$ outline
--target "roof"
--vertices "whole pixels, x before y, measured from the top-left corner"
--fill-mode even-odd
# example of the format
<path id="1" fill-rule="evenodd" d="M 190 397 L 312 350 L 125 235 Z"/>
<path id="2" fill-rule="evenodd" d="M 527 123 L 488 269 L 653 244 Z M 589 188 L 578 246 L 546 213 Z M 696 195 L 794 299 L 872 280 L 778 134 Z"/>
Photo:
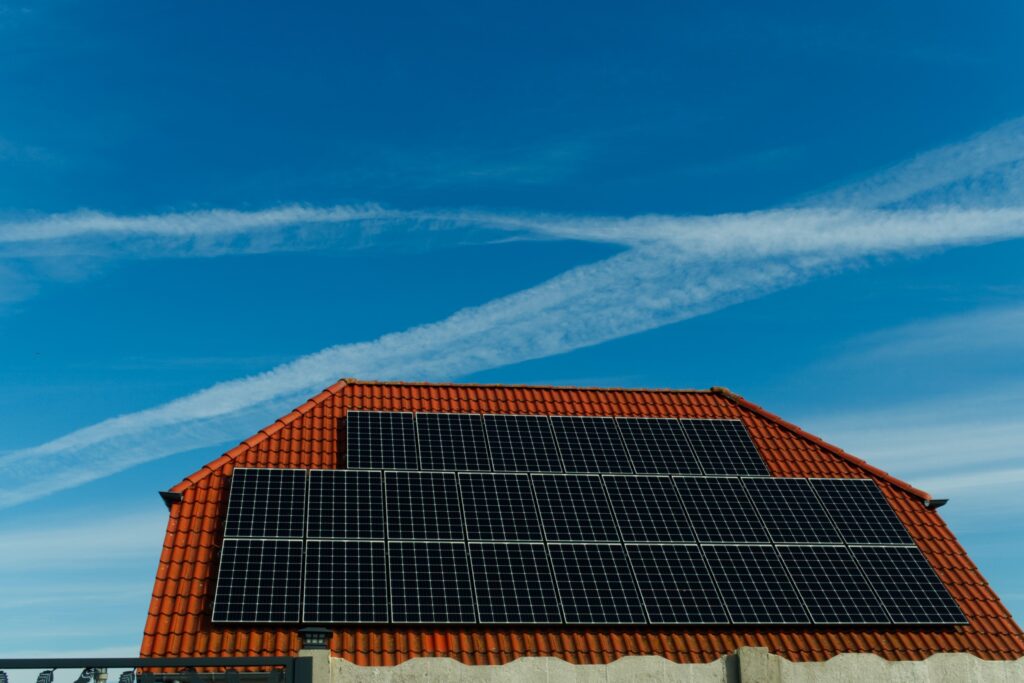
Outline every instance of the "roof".
<path id="1" fill-rule="evenodd" d="M 869 652 L 891 660 L 923 659 L 937 652 L 969 652 L 983 659 L 1016 659 L 1024 656 L 1024 635 L 936 511 L 925 506 L 930 496 L 724 389 L 677 391 L 463 384 L 392 383 L 341 380 L 170 489 L 182 498 L 169 504 L 169 519 L 141 649 L 142 656 L 294 656 L 300 647 L 297 625 L 212 625 L 209 615 L 229 477 L 234 467 L 335 468 L 338 420 L 350 410 L 411 411 L 673 417 L 737 418 L 743 421 L 773 476 L 873 478 L 970 622 L 965 626 L 801 627 L 753 626 L 520 626 L 470 625 L 416 626 L 377 624 L 336 627 L 331 640 L 332 654 L 362 665 L 394 665 L 418 656 L 447 656 L 468 664 L 502 664 L 523 656 L 554 656 L 579 664 L 602 664 L 629 655 L 659 655 L 676 662 L 710 662 L 745 645 L 762 647 L 795 661 L 823 661 L 839 653 Z"/>

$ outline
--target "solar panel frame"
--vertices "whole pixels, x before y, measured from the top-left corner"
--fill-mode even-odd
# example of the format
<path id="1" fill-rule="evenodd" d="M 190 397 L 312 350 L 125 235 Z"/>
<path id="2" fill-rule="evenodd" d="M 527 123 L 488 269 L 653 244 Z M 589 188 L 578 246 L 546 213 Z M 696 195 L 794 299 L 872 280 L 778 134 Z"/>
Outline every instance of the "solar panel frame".
<path id="1" fill-rule="evenodd" d="M 487 471 L 491 469 L 489 453 L 485 436 L 482 415 L 475 413 L 440 413 L 420 412 L 415 414 L 417 436 L 421 470 L 458 471 Z"/>
<path id="2" fill-rule="evenodd" d="M 671 477 L 667 475 L 641 475 L 610 474 L 602 476 L 613 514 L 624 543 L 695 543 L 696 539 L 682 502 Z"/>
<path id="3" fill-rule="evenodd" d="M 414 413 L 405 411 L 363 411 L 349 410 L 345 416 L 346 450 L 346 461 L 348 469 L 392 469 L 419 470 L 419 458 Z"/>
<path id="4" fill-rule="evenodd" d="M 311 539 L 383 540 L 385 536 L 385 526 L 383 476 L 380 471 L 368 470 L 310 470 L 309 478 L 306 537 Z"/>
<path id="5" fill-rule="evenodd" d="M 674 476 L 673 480 L 697 539 L 701 544 L 718 543 L 734 544 L 739 543 L 765 544 L 770 542 L 769 534 L 737 477 L 716 476 L 710 477 Z"/>
<path id="6" fill-rule="evenodd" d="M 428 623 L 433 624 L 476 623 L 476 603 L 468 561 L 467 544 L 460 542 L 432 541 L 388 541 L 388 569 L 392 623 Z"/>
<path id="7" fill-rule="evenodd" d="M 483 414 L 484 431 L 491 457 L 492 470 L 496 472 L 549 472 L 558 473 L 564 471 L 548 415 L 500 414 Z"/>
<path id="8" fill-rule="evenodd" d="M 833 545 L 842 543 L 842 538 L 808 481 L 802 478 L 762 477 L 745 477 L 740 480 L 755 509 L 768 531 L 772 541 L 777 544 L 822 544 Z"/>
<path id="9" fill-rule="evenodd" d="M 309 539 L 306 544 L 303 590 L 303 621 L 309 623 L 387 623 L 389 619 L 389 605 L 386 546 L 383 540 L 321 540 Z"/>
<path id="10" fill-rule="evenodd" d="M 646 624 L 646 614 L 623 545 L 608 543 L 548 543 L 547 547 L 552 563 L 552 569 L 565 624 Z"/>
<path id="11" fill-rule="evenodd" d="M 478 622 L 488 624 L 551 624 L 562 623 L 560 604 L 546 547 L 544 543 L 469 542 L 468 548 Z"/>
<path id="12" fill-rule="evenodd" d="M 621 540 L 600 474 L 531 474 L 531 482 L 535 492 L 540 518 L 545 540 L 549 542 L 617 542 Z"/>
<path id="13" fill-rule="evenodd" d="M 551 415 L 550 420 L 555 441 L 566 473 L 633 473 L 634 470 L 624 443 L 613 417 Z"/>
<path id="14" fill-rule="evenodd" d="M 537 505 L 530 481 L 530 475 L 526 473 L 509 473 L 459 472 L 458 477 L 467 539 L 471 541 L 544 541 Z"/>
<path id="15" fill-rule="evenodd" d="M 913 538 L 875 482 L 870 479 L 810 478 L 810 484 L 846 543 L 850 545 L 914 545 Z"/>
<path id="16" fill-rule="evenodd" d="M 851 553 L 895 625 L 953 625 L 969 623 L 968 619 L 924 555 L 916 546 L 850 546 Z"/>
<path id="17" fill-rule="evenodd" d="M 781 545 L 776 547 L 784 566 L 795 586 L 813 623 L 827 625 L 870 625 L 891 623 L 886 611 L 848 548 L 842 545 L 817 545 L 811 546 Z"/>
<path id="18" fill-rule="evenodd" d="M 305 529 L 307 470 L 284 468 L 239 468 L 232 470 L 227 506 L 225 512 L 224 537 L 249 538 L 303 538 Z"/>
<path id="19" fill-rule="evenodd" d="M 460 541 L 464 539 L 464 527 L 456 472 L 436 472 L 384 471 L 384 492 L 387 538 L 391 540 L 409 540 Z"/>
<path id="20" fill-rule="evenodd" d="M 697 544 L 634 544 L 626 543 L 625 549 L 650 624 L 727 624 L 731 621 L 706 561 Z"/>
<path id="21" fill-rule="evenodd" d="M 677 418 L 616 417 L 615 422 L 619 430 L 634 469 L 639 474 L 686 474 L 699 475 L 703 472 Z"/>
<path id="22" fill-rule="evenodd" d="M 231 538 L 224 540 L 220 552 L 216 587 L 211 612 L 211 622 L 218 623 L 299 623 L 301 619 L 304 543 L 301 539 Z"/>
<path id="23" fill-rule="evenodd" d="M 770 545 L 746 545 L 717 544 L 700 546 L 732 622 L 738 624 L 808 624 L 810 619 L 797 592 L 774 547 Z"/>
<path id="24" fill-rule="evenodd" d="M 770 471 L 741 420 L 735 419 L 719 419 L 685 418 L 680 420 L 680 424 L 695 456 L 705 474 L 711 476 L 723 475 L 732 476 L 770 476 Z"/>

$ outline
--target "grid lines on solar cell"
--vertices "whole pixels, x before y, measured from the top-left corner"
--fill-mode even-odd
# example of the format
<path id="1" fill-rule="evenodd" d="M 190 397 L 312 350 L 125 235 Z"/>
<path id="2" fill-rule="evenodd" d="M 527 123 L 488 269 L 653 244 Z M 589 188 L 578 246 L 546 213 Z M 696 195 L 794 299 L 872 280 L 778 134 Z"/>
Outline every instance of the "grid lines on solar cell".
<path id="1" fill-rule="evenodd" d="M 304 531 L 306 492 L 306 471 L 293 469 L 249 468 L 235 468 L 232 474 L 224 533 L 226 537 L 251 537 L 302 538 Z"/>
<path id="2" fill-rule="evenodd" d="M 629 418 L 619 417 L 616 421 L 636 472 L 650 474 L 701 474 L 700 468 L 678 420 L 666 418 Z"/>
<path id="3" fill-rule="evenodd" d="M 616 544 L 559 544 L 548 544 L 556 584 L 563 610 L 565 622 L 571 624 L 619 623 L 645 623 L 646 620 L 623 547 Z"/>
<path id="4" fill-rule="evenodd" d="M 346 418 L 347 462 L 349 468 L 378 469 L 407 469 L 416 470 L 419 466 L 413 413 L 401 412 L 349 411 Z"/>
<path id="5" fill-rule="evenodd" d="M 561 623 L 561 616 L 545 545 L 538 543 L 469 543 L 470 561 L 480 623 Z"/>
<path id="6" fill-rule="evenodd" d="M 626 551 L 638 584 L 641 596 L 651 624 L 720 624 L 729 623 L 729 618 L 700 550 L 697 545 L 644 545 L 626 544 Z"/>
<path id="7" fill-rule="evenodd" d="M 388 622 L 388 610 L 385 546 L 383 541 L 311 541 L 306 544 L 303 620 L 307 622 L 336 623 L 342 622 L 355 623 Z"/>
<path id="8" fill-rule="evenodd" d="M 484 427 L 494 471 L 562 472 L 562 468 L 548 418 L 540 415 L 483 415 Z"/>
<path id="9" fill-rule="evenodd" d="M 312 470 L 309 475 L 309 499 L 307 538 L 344 539 L 384 539 L 384 522 L 382 474 L 376 471 L 346 470 Z"/>
<path id="10" fill-rule="evenodd" d="M 300 618 L 300 596 L 302 581 L 303 542 L 299 540 L 255 539 L 224 539 L 212 615 L 212 622 L 243 622 L 256 623 L 279 622 L 298 622 Z"/>
<path id="11" fill-rule="evenodd" d="M 867 479 L 811 479 L 810 483 L 846 542 L 850 544 L 872 544 L 887 545 L 913 544 L 913 540 L 875 483 Z"/>
<path id="12" fill-rule="evenodd" d="M 419 445 L 421 470 L 490 470 L 490 464 L 481 416 L 477 414 L 416 413 L 416 427 Z"/>
<path id="13" fill-rule="evenodd" d="M 769 541 L 768 534 L 749 500 L 738 479 L 730 477 L 695 477 L 684 476 L 673 478 L 698 540 L 703 543 L 764 543 Z"/>
<path id="14" fill-rule="evenodd" d="M 746 478 L 741 480 L 774 543 L 812 543 L 832 544 L 841 543 L 841 538 L 807 480 L 798 478 Z"/>
<path id="15" fill-rule="evenodd" d="M 695 419 L 684 419 L 679 422 L 705 474 L 712 475 L 729 475 L 768 476 L 770 473 L 741 421 L 737 420 Z"/>
<path id="16" fill-rule="evenodd" d="M 476 621 L 473 595 L 467 559 L 466 544 L 437 542 L 388 542 L 389 579 L 391 590 L 392 621 L 396 623 L 471 623 Z"/>
<path id="17" fill-rule="evenodd" d="M 603 478 L 619 529 L 625 542 L 695 542 L 695 537 L 689 525 L 683 506 L 670 477 L 621 475 L 608 475 Z"/>
<path id="18" fill-rule="evenodd" d="M 773 624 L 808 623 L 808 616 L 773 547 L 752 545 L 709 545 L 702 548 L 732 621 L 738 624 Z"/>
<path id="19" fill-rule="evenodd" d="M 619 537 L 608 501 L 599 475 L 539 475 L 532 475 L 532 482 L 536 492 L 542 527 L 547 541 L 618 541 Z"/>
<path id="20" fill-rule="evenodd" d="M 920 551 L 917 547 L 853 546 L 850 550 L 894 623 L 899 624 L 962 624 L 968 622 L 957 604 Z"/>
<path id="21" fill-rule="evenodd" d="M 422 540 L 461 540 L 463 536 L 463 527 L 455 472 L 421 472 L 389 471 L 385 473 L 385 502 L 387 521 L 387 535 L 389 539 Z"/>
<path id="22" fill-rule="evenodd" d="M 472 541 L 542 541 L 543 537 L 528 474 L 496 473 L 463 473 L 458 474 L 464 510 L 467 538 Z"/>
<path id="23" fill-rule="evenodd" d="M 633 469 L 613 417 L 551 416 L 551 423 L 556 443 L 566 472 L 584 473 L 589 472 L 613 472 L 632 473 Z"/>
<path id="24" fill-rule="evenodd" d="M 871 624 L 890 623 L 886 613 L 847 548 L 843 546 L 778 546 L 777 550 L 804 603 L 814 623 L 823 624 Z"/>

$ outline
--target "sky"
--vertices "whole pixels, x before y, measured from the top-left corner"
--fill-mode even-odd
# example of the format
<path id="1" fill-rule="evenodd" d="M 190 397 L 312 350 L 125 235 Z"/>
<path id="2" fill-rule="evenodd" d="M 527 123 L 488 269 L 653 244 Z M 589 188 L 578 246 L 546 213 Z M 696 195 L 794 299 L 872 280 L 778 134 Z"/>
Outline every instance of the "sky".
<path id="1" fill-rule="evenodd" d="M 341 377 L 599 386 L 698 388 L 723 386 L 938 497 L 951 499 L 941 514 L 1014 616 L 1024 615 L 1024 501 L 1024 175 L 1024 6 L 1014 2 L 800 3 L 428 3 L 44 3 L 0 3 L 0 481 L 0 657 L 137 655 L 167 517 L 158 494 Z"/>

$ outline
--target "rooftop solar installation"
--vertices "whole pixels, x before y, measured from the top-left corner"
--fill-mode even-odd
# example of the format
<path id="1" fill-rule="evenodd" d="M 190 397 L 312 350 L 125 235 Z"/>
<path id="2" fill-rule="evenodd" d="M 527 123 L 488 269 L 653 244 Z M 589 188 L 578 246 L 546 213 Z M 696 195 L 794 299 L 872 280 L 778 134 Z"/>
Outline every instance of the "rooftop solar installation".
<path id="1" fill-rule="evenodd" d="M 303 621 L 317 623 L 365 623 L 384 622 L 388 621 L 387 576 L 385 545 L 382 541 L 325 541 L 308 541 L 306 546 L 303 615 Z"/>
<path id="2" fill-rule="evenodd" d="M 309 474 L 309 493 L 307 537 L 311 539 L 384 539 L 384 511 L 382 473 L 377 471 L 347 470 L 312 470 Z"/>
<path id="3" fill-rule="evenodd" d="M 620 532 L 625 542 L 653 542 L 657 543 L 694 542 L 695 536 L 689 525 L 682 503 L 670 476 L 605 475 L 603 479 Z"/>
<path id="4" fill-rule="evenodd" d="M 530 475 L 523 473 L 481 473 L 463 472 L 458 475 L 462 498 L 468 541 L 542 541 L 543 537 L 536 505 L 530 483 Z"/>
<path id="5" fill-rule="evenodd" d="M 531 477 L 537 496 L 541 521 L 547 541 L 618 541 L 619 537 L 610 506 L 599 475 L 550 475 L 538 474 Z"/>
<path id="6" fill-rule="evenodd" d="M 347 441 L 346 458 L 348 467 L 368 469 L 418 469 L 419 465 L 414 418 L 413 413 L 399 412 L 348 411 L 346 418 L 345 432 Z"/>
<path id="7" fill-rule="evenodd" d="M 226 539 L 221 549 L 217 586 L 211 617 L 213 622 L 242 622 L 251 623 L 296 622 L 301 618 L 300 594 L 302 583 L 303 542 L 299 540 L 267 539 Z"/>
<path id="8" fill-rule="evenodd" d="M 878 624 L 889 623 L 888 616 L 847 548 L 843 546 L 778 546 L 777 550 L 804 603 L 814 623 L 821 624 Z"/>
<path id="9" fill-rule="evenodd" d="M 773 543 L 834 544 L 843 542 L 838 532 L 806 479 L 796 478 L 778 478 L 758 477 L 741 480 L 757 511 L 768 530 Z"/>
<path id="10" fill-rule="evenodd" d="M 482 416 L 475 414 L 419 413 L 415 417 L 419 444 L 421 469 L 426 470 L 490 470 L 490 460 L 485 439 Z"/>
<path id="11" fill-rule="evenodd" d="M 626 551 L 638 584 L 641 597 L 651 624 L 729 624 L 729 618 L 701 552 L 697 545 L 644 545 L 626 544 Z"/>
<path id="12" fill-rule="evenodd" d="M 730 477 L 697 477 L 683 476 L 673 478 L 698 540 L 702 543 L 765 543 L 769 541 L 769 536 L 738 479 Z"/>
<path id="13" fill-rule="evenodd" d="M 536 415 L 483 415 L 484 429 L 491 456 L 493 471 L 546 472 L 562 472 L 562 467 L 548 417 Z"/>
<path id="14" fill-rule="evenodd" d="M 913 540 L 875 483 L 867 479 L 810 479 L 810 483 L 842 535 L 844 541 L 849 544 L 875 544 L 888 545 L 913 544 Z"/>
<path id="15" fill-rule="evenodd" d="M 579 473 L 605 473 L 609 472 L 632 473 L 633 469 L 614 419 L 609 417 L 551 416 L 551 423 L 556 443 L 566 472 Z"/>
<path id="16" fill-rule="evenodd" d="M 567 624 L 588 624 L 645 623 L 646 619 L 623 547 L 617 544 L 559 544 L 548 545 L 553 568 L 555 580 Z"/>
<path id="17" fill-rule="evenodd" d="M 703 472 L 708 475 L 728 475 L 769 476 L 770 474 L 764 461 L 754 445 L 743 423 L 738 420 L 694 419 L 682 419 L 680 423 L 689 443 L 701 465 Z"/>
<path id="18" fill-rule="evenodd" d="M 484 623 L 561 623 L 559 604 L 545 547 L 542 543 L 469 543 L 471 571 L 475 591 L 479 622 Z"/>
<path id="19" fill-rule="evenodd" d="M 894 623 L 899 624 L 967 624 L 967 619 L 918 548 L 914 547 L 855 546 L 850 549 Z"/>
<path id="20" fill-rule="evenodd" d="M 679 420 L 666 418 L 630 418 L 620 417 L 615 420 L 619 428 L 631 460 L 637 473 L 648 474 L 701 474 L 700 467 L 681 427 Z"/>
<path id="21" fill-rule="evenodd" d="M 388 542 L 388 559 L 391 594 L 392 622 L 399 623 L 471 623 L 476 621 L 475 609 L 465 543 L 439 542 Z"/>
<path id="22" fill-rule="evenodd" d="M 702 547 L 733 624 L 803 624 L 808 622 L 808 616 L 773 546 L 741 545 L 708 545 Z"/>
<path id="23" fill-rule="evenodd" d="M 422 472 L 386 471 L 385 476 L 385 495 L 387 538 L 394 540 L 460 540 L 464 539 L 456 475 L 454 472 Z"/>
<path id="24" fill-rule="evenodd" d="M 236 537 L 302 538 L 304 534 L 306 483 L 306 470 L 292 469 L 236 468 L 232 474 L 225 524 L 225 536 Z"/>

